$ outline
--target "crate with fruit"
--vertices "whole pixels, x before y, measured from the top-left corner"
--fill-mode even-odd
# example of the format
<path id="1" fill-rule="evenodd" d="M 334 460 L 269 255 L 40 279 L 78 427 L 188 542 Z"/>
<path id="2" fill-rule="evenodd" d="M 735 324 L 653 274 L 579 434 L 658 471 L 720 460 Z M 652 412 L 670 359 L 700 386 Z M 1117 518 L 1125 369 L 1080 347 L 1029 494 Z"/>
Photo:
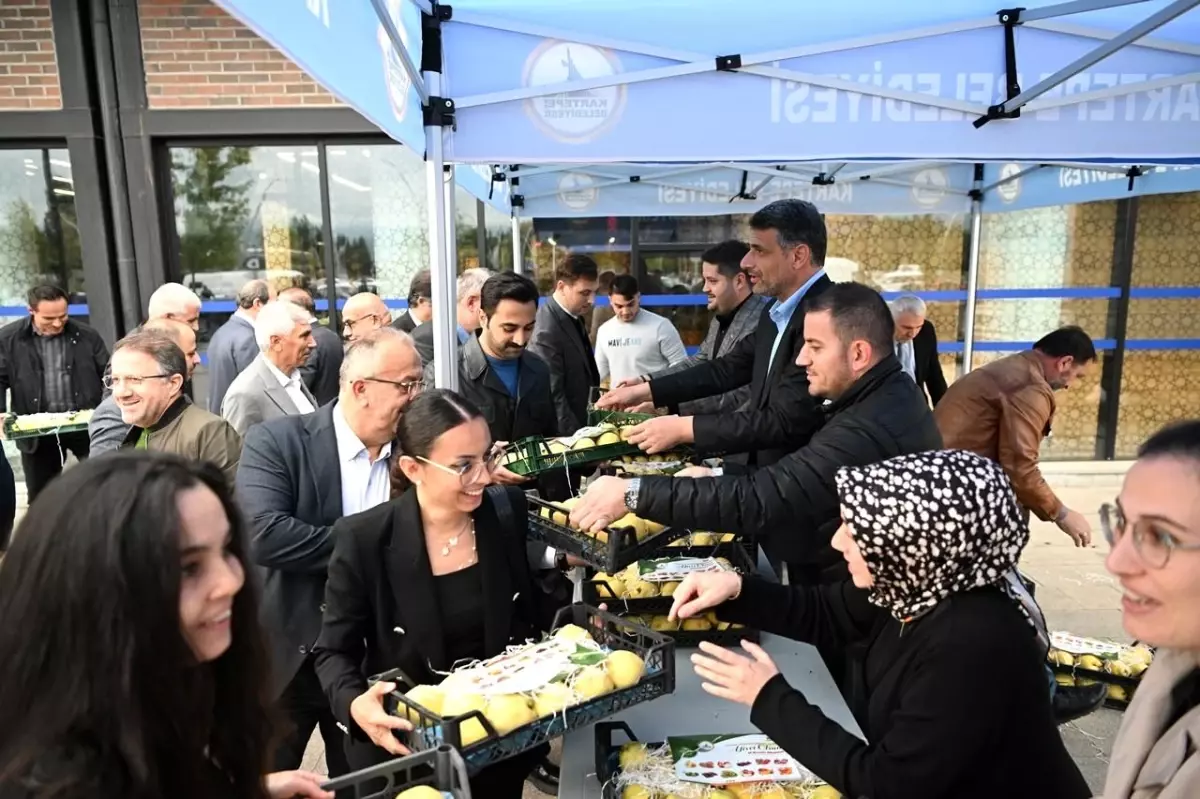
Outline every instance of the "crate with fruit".
<path id="1" fill-rule="evenodd" d="M 446 745 L 407 756 L 332 779 L 321 786 L 325 791 L 338 792 L 339 796 L 353 795 L 354 799 L 471 799 L 466 766 L 460 754 L 451 747 Z"/>
<path id="2" fill-rule="evenodd" d="M 576 468 L 639 454 L 639 447 L 624 440 L 630 428 L 608 423 L 581 428 L 571 435 L 555 438 L 529 437 L 509 444 L 500 464 L 513 472 L 524 476 L 535 477 L 557 470 Z"/>
<path id="3" fill-rule="evenodd" d="M 3 425 L 4 437 L 9 440 L 17 440 L 79 432 L 86 432 L 93 411 L 89 409 L 59 413 L 46 412 L 21 415 L 3 414 Z"/>
<path id="4" fill-rule="evenodd" d="M 1121 708 L 1127 705 L 1142 677 L 1153 661 L 1154 650 L 1143 645 L 1127 645 L 1105 640 L 1081 637 L 1057 630 L 1051 634 L 1051 645 L 1046 657 L 1056 673 L 1056 680 L 1063 685 L 1090 685 L 1100 681 L 1108 685 L 1107 704 Z"/>
<path id="5" fill-rule="evenodd" d="M 416 751 L 448 744 L 460 750 L 470 773 L 544 743 L 571 730 L 586 727 L 628 707 L 672 693 L 675 685 L 675 644 L 670 638 L 596 608 L 578 604 L 560 610 L 552 634 L 542 640 L 511 647 L 503 654 L 489 660 L 456 668 L 438 685 L 413 685 L 399 672 L 388 672 L 372 679 L 394 681 L 401 686 L 388 697 L 388 711 L 410 719 L 415 729 L 407 735 L 409 747 Z"/>
<path id="6" fill-rule="evenodd" d="M 608 608 L 656 631 L 670 635 L 680 647 L 697 647 L 702 640 L 734 647 L 742 640 L 758 641 L 759 631 L 739 625 L 721 621 L 715 611 L 686 620 L 671 620 L 668 615 L 673 602 L 674 591 L 688 573 L 700 571 L 735 570 L 745 574 L 754 573 L 753 564 L 745 549 L 738 544 L 725 544 L 718 547 L 669 549 L 660 557 L 640 560 L 615 573 L 599 572 L 581 586 L 584 602 L 591 604 L 607 603 Z"/>
<path id="7" fill-rule="evenodd" d="M 640 559 L 650 557 L 674 540 L 688 534 L 685 529 L 671 528 L 628 514 L 596 533 L 586 532 L 571 526 L 570 513 L 579 498 L 572 498 L 555 503 L 530 495 L 528 499 L 528 530 L 531 538 L 542 541 L 560 551 L 573 554 L 594 568 L 609 573 L 615 572 Z"/>
<path id="8" fill-rule="evenodd" d="M 839 792 L 818 778 L 761 734 L 684 736 L 657 743 L 641 743 L 625 722 L 607 722 L 595 726 L 596 773 L 606 799 L 842 799 Z M 612 739 L 615 732 L 621 732 L 630 741 L 620 745 Z"/>

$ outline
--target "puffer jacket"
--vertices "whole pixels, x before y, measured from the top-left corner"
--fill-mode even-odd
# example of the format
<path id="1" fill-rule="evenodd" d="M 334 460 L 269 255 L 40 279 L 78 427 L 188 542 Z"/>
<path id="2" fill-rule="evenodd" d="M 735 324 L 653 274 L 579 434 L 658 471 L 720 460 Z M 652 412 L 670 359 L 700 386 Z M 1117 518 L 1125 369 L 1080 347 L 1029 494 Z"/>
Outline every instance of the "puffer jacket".
<path id="1" fill-rule="evenodd" d="M 841 521 L 834 476 L 842 466 L 866 465 L 897 456 L 942 448 L 942 440 L 922 390 L 903 371 L 897 358 L 891 354 L 864 374 L 846 393 L 825 407 L 826 421 L 807 445 L 750 474 L 693 479 L 665 477 L 643 477 L 638 497 L 637 516 L 657 522 L 697 529 L 760 535 L 759 541 L 772 560 L 824 568 L 838 563 L 842 558 L 829 544 Z"/>

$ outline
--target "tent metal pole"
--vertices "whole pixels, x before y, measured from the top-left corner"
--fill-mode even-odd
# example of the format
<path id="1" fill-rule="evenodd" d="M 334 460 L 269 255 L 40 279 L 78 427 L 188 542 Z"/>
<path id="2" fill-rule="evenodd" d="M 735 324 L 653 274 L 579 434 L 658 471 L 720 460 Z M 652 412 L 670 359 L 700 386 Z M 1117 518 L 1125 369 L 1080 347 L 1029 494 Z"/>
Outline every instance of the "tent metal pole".
<path id="1" fill-rule="evenodd" d="M 970 235 L 966 292 L 967 296 L 963 316 L 964 333 L 963 344 L 963 374 L 969 373 L 972 369 L 975 334 L 975 321 L 980 261 L 982 216 L 982 197 L 978 195 L 972 198 L 970 214 Z"/>
<path id="2" fill-rule="evenodd" d="M 524 274 L 523 244 L 521 232 L 520 217 L 514 212 L 511 218 L 511 238 L 513 262 L 513 271 L 518 274 Z"/>
<path id="3" fill-rule="evenodd" d="M 1020 21 L 1025 22 L 1064 16 L 1117 7 L 1139 4 L 1147 0 L 1071 0 L 1073 1 L 1034 9 L 1023 9 L 1020 13 Z"/>
<path id="4" fill-rule="evenodd" d="M 1113 31 L 1064 21 L 1048 21 L 1042 20 L 1034 22 L 1022 22 L 1023 27 L 1102 41 L 1106 41 L 1113 37 Z M 1200 46 L 1156 37 L 1145 37 L 1137 42 L 1137 46 L 1142 49 L 1150 49 L 1187 55 L 1200 55 Z"/>
<path id="5" fill-rule="evenodd" d="M 1121 49 L 1156 30 L 1200 4 L 1200 0 L 1176 0 L 1176 1 L 1079 58 L 1067 66 L 998 106 L 1000 115 L 1009 114 L 1079 73 L 1087 69 Z"/>
<path id="6" fill-rule="evenodd" d="M 1026 175 L 1040 170 L 1048 165 L 1036 165 L 1024 169 L 1012 175 L 981 188 L 985 195 L 989 192 L 999 187 L 1020 179 Z"/>
<path id="7" fill-rule="evenodd" d="M 1085 103 L 1109 99 L 1136 93 L 1146 92 L 1172 86 L 1200 82 L 1200 71 L 1178 75 L 1167 76 L 1150 80 L 1113 86 L 1091 91 L 1038 99 L 1026 104 L 1025 111 L 1038 112 L 1059 107 L 1081 105 Z"/>
<path id="8" fill-rule="evenodd" d="M 435 363 L 434 376 L 436 388 L 458 389 L 456 317 L 456 270 L 446 251 L 448 222 L 444 197 L 444 176 L 443 129 L 436 125 L 426 125 L 426 161 L 428 233 L 432 290 Z M 440 96 L 442 76 L 436 72 L 425 72 L 425 82 L 432 96 Z"/>
<path id="9" fill-rule="evenodd" d="M 419 96 L 422 105 L 427 104 L 429 99 L 427 87 L 416 67 L 385 4 L 385 0 L 370 0 L 381 25 L 387 34 L 407 76 Z"/>
<path id="10" fill-rule="evenodd" d="M 456 226 L 457 219 L 456 212 L 456 182 L 454 170 L 450 165 L 444 165 L 443 174 L 443 200 L 445 204 L 446 228 L 445 252 L 451 267 L 451 274 L 457 277 L 457 266 L 458 262 Z"/>

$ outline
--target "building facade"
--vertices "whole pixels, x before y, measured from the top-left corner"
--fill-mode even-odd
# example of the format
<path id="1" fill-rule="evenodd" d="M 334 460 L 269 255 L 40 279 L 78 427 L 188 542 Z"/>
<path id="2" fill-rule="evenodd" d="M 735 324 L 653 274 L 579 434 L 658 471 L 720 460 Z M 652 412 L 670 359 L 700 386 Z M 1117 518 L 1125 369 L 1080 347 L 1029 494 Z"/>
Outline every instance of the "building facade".
<path id="1" fill-rule="evenodd" d="M 337 301 L 359 290 L 375 291 L 399 309 L 413 274 L 428 263 L 423 163 L 311 80 L 300 68 L 207 0 L 0 0 L 0 322 L 25 316 L 25 293 L 36 281 L 57 281 L 72 295 L 72 313 L 96 326 L 109 341 L 141 321 L 149 294 L 166 280 L 192 285 L 205 300 L 202 339 L 229 316 L 237 287 L 254 276 L 311 287 L 336 325 Z M 977 365 L 1023 347 L 1059 324 L 1080 323 L 1098 340 L 1104 357 L 1093 377 L 1063 395 L 1046 457 L 1066 459 L 1126 458 L 1157 426 L 1200 411 L 1200 196 L 1190 193 L 987 215 L 984 220 L 975 333 Z M 688 344 L 698 344 L 708 321 L 699 285 L 699 255 L 710 243 L 744 234 L 745 216 L 704 218 L 534 219 L 521 226 L 525 265 L 548 292 L 557 260 L 570 251 L 590 251 L 605 271 L 635 273 L 655 310 L 672 317 Z M 925 294 L 942 343 L 944 367 L 951 378 L 961 369 L 966 277 L 966 218 L 951 216 L 871 217 L 829 216 L 831 273 L 889 290 Z M 454 207 L 459 266 L 513 267 L 509 219 L 459 189 Z"/>

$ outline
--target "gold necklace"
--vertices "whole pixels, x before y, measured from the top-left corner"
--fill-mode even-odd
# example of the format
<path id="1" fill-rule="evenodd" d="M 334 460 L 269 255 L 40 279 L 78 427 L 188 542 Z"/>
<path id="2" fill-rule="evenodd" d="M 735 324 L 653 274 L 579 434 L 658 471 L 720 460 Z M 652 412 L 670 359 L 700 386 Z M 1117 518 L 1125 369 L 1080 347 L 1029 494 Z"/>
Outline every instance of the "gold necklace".
<path id="1" fill-rule="evenodd" d="M 474 555 L 477 551 L 477 546 L 474 535 L 475 531 L 473 517 L 461 533 L 448 538 L 446 543 L 441 547 L 441 555 L 444 557 L 449 557 L 454 549 L 457 545 L 463 532 L 470 532 L 472 540 L 472 554 Z"/>

